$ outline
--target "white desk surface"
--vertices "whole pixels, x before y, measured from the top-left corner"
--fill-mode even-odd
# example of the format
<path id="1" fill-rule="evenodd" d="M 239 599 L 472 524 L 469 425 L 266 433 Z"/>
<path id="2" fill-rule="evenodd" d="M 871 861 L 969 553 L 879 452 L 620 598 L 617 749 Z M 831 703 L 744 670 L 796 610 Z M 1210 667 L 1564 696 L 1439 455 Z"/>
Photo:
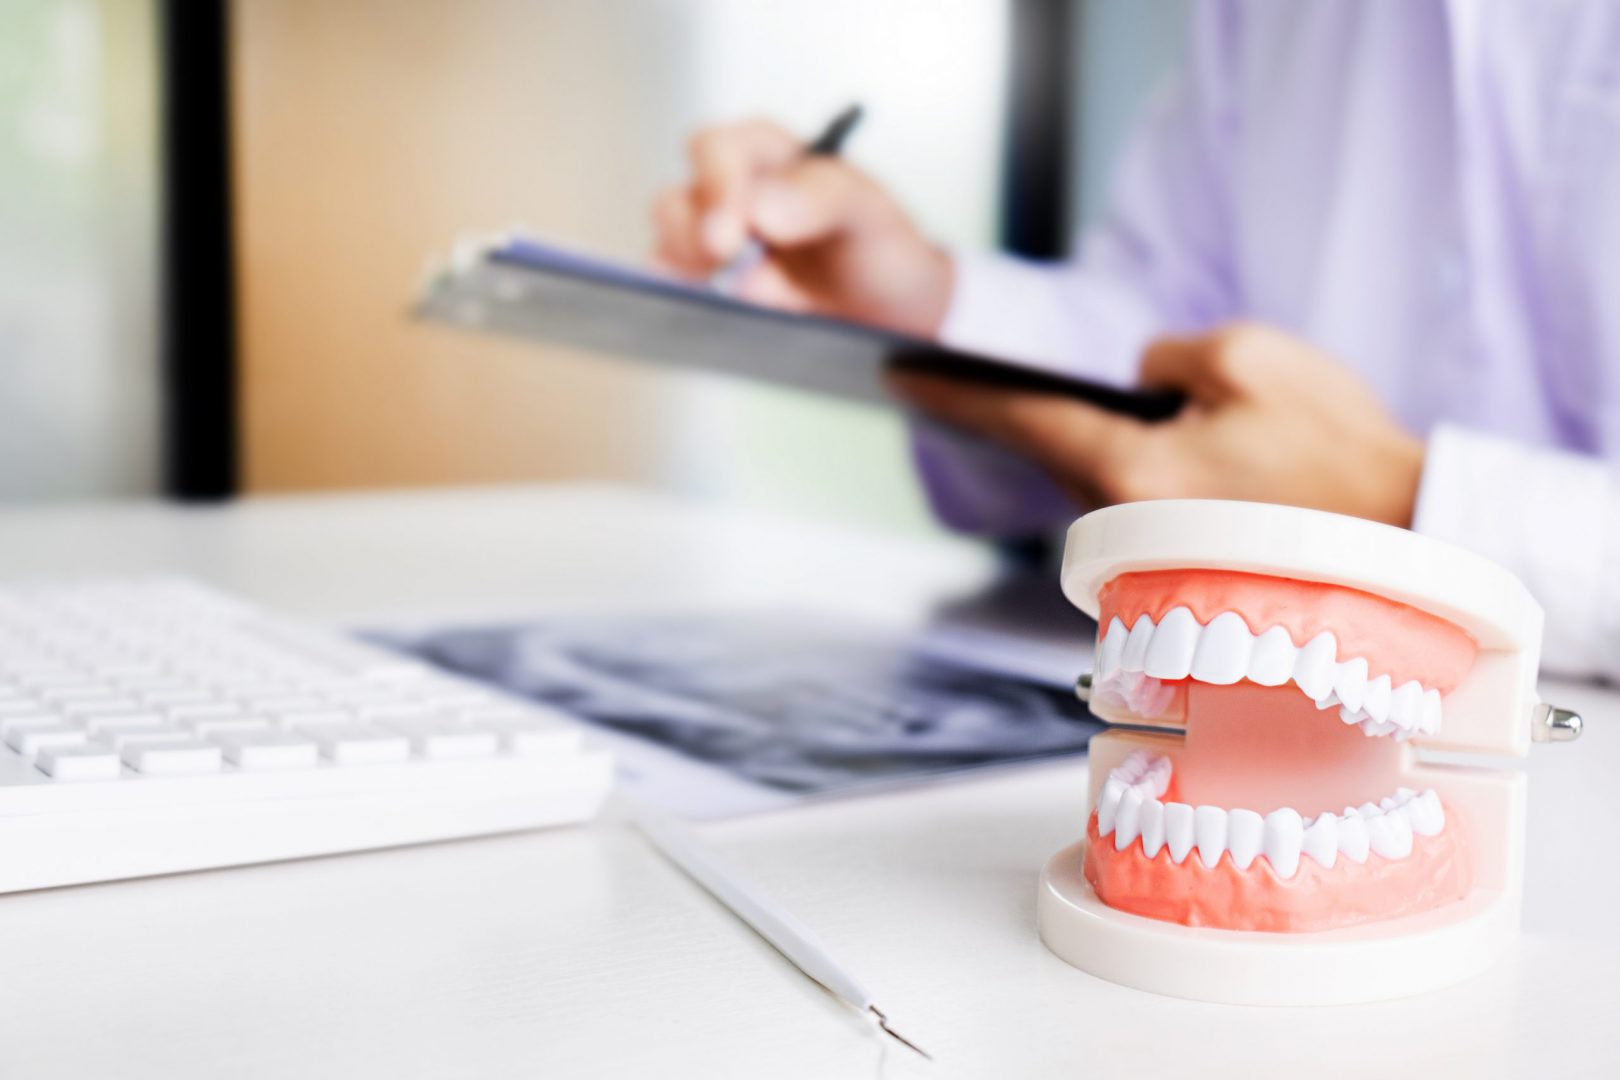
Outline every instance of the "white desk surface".
<path id="1" fill-rule="evenodd" d="M 888 1046 L 617 824 L 124 883 L 0 897 L 0 1077 L 402 1077 L 1289 1076 L 1620 1076 L 1620 1042 L 1607 1026 L 1620 1002 L 1620 870 L 1607 844 L 1620 751 L 1620 694 L 1599 688 L 1548 684 L 1548 697 L 1586 713 L 1588 734 L 1575 746 L 1539 747 L 1533 755 L 1526 931 L 1515 956 L 1485 976 L 1431 996 L 1360 1008 L 1268 1010 L 1195 1004 L 1122 989 L 1068 967 L 1041 947 L 1033 923 L 1036 876 L 1044 860 L 1078 833 L 1084 804 L 1083 767 L 1071 763 L 705 826 L 704 835 L 806 923 L 870 986 L 901 1028 L 937 1055 L 935 1068 Z M 989 580 L 991 561 L 974 547 L 857 535 L 828 526 L 754 518 L 611 488 L 525 488 L 435 493 L 254 499 L 216 510 L 136 503 L 0 511 L 0 575 L 180 570 L 306 617 L 355 624 L 420 615 L 530 614 L 552 610 L 811 604 L 900 617 Z"/>

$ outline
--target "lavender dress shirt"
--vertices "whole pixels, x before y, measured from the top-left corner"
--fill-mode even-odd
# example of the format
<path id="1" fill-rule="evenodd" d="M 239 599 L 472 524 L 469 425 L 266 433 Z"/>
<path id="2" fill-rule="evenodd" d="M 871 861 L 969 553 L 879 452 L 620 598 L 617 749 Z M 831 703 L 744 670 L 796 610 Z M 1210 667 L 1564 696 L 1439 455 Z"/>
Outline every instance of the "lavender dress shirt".
<path id="1" fill-rule="evenodd" d="M 1238 318 L 1267 321 L 1310 340 L 1360 371 L 1407 428 L 1430 439 L 1416 528 L 1480 550 L 1520 573 L 1548 610 L 1547 662 L 1562 671 L 1620 675 L 1620 500 L 1613 465 L 1620 461 L 1620 3 L 1612 0 L 1370 0 L 1300 3 L 1271 0 L 1198 0 L 1182 66 L 1142 119 L 1116 177 L 1111 208 L 1070 263 L 1042 265 L 977 254 L 958 257 L 956 294 L 940 336 L 949 343 L 1130 384 L 1143 345 L 1157 333 L 1199 331 Z M 1003 535 L 1050 526 L 1075 512 L 1032 466 L 929 427 L 916 433 L 917 463 L 942 518 L 957 528 Z"/>

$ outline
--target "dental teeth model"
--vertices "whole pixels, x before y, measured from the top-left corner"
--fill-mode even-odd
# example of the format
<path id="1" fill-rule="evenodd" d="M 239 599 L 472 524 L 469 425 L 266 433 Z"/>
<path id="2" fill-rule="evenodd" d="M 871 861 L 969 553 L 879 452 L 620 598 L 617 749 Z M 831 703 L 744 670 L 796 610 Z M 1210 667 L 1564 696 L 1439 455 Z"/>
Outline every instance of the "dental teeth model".
<path id="1" fill-rule="evenodd" d="M 1539 704 L 1534 690 L 1543 615 L 1517 579 L 1481 558 L 1402 530 L 1311 511 L 1257 504 L 1166 501 L 1114 507 L 1083 517 L 1070 530 L 1063 575 L 1065 593 L 1101 626 L 1087 697 L 1095 714 L 1123 727 L 1092 740 L 1090 797 L 1083 840 L 1053 857 L 1043 876 L 1038 914 L 1043 938 L 1062 958 L 1108 979 L 1177 996 L 1248 1003 L 1317 1004 L 1395 997 L 1442 986 L 1482 970 L 1516 934 L 1522 887 L 1525 785 L 1522 773 L 1425 762 L 1426 748 L 1523 756 L 1533 738 L 1571 738 L 1579 719 Z"/>

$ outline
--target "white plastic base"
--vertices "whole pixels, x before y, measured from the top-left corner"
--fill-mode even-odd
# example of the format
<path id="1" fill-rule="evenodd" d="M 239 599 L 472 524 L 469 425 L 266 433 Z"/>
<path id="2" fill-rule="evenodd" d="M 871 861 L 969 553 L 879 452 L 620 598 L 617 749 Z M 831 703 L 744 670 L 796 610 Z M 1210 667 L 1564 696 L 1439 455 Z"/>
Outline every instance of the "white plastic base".
<path id="1" fill-rule="evenodd" d="M 1402 997 L 1442 988 L 1481 973 L 1495 962 L 1516 937 L 1519 923 L 1518 897 L 1498 890 L 1477 888 L 1464 900 L 1427 913 L 1339 930 L 1291 934 L 1193 928 L 1118 911 L 1101 903 L 1082 874 L 1084 842 L 1062 849 L 1043 869 L 1038 900 L 1038 927 L 1046 946 L 1068 963 L 1109 981 L 1158 994 L 1226 1004 L 1315 1006 L 1359 1003 Z"/>

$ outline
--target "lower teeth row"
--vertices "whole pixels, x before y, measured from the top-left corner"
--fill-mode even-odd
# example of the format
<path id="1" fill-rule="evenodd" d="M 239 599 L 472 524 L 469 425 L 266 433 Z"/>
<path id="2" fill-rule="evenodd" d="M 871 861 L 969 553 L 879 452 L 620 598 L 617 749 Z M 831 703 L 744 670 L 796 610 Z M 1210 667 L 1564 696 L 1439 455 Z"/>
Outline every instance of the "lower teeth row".
<path id="1" fill-rule="evenodd" d="M 1279 877 L 1292 878 L 1304 854 L 1328 870 L 1342 857 L 1361 865 L 1371 853 L 1386 859 L 1402 859 L 1411 853 L 1415 836 L 1435 836 L 1445 829 L 1444 810 L 1435 791 L 1403 788 L 1379 803 L 1346 808 L 1342 814 L 1327 812 L 1307 821 L 1295 809 L 1284 807 L 1263 816 L 1254 811 L 1160 801 L 1170 782 L 1170 759 L 1135 751 L 1108 776 L 1096 806 L 1099 836 L 1112 836 L 1115 849 L 1123 852 L 1140 838 L 1144 854 L 1151 859 L 1164 847 L 1179 866 L 1195 848 L 1205 867 L 1214 867 L 1226 852 L 1239 870 L 1246 870 L 1263 854 Z"/>

